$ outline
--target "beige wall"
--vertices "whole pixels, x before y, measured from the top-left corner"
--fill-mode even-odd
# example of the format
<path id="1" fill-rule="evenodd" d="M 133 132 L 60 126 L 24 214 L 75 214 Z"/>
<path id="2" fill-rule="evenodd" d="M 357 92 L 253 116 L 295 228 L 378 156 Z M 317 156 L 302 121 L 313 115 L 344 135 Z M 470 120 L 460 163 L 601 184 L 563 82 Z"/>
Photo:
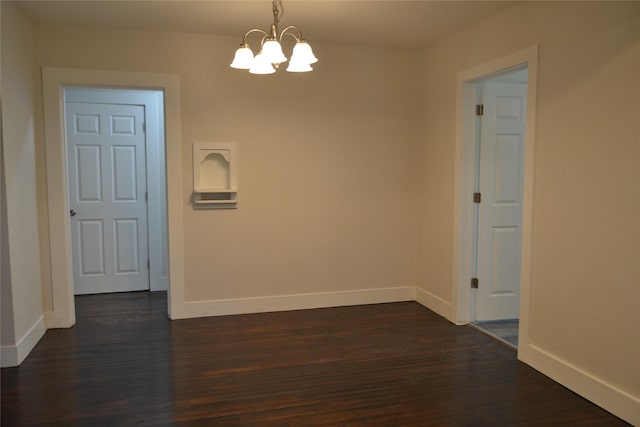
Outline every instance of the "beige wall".
<path id="1" fill-rule="evenodd" d="M 640 182 L 637 175 L 640 158 L 640 3 L 532 2 L 516 6 L 429 47 L 423 55 L 423 133 L 421 175 L 424 202 L 419 277 L 425 289 L 450 302 L 452 293 L 453 181 L 457 73 L 539 43 L 536 139 L 535 195 L 532 266 L 530 335 L 533 345 L 636 397 L 640 397 L 640 341 L 638 337 L 640 289 Z"/>
<path id="2" fill-rule="evenodd" d="M 0 109 L 0 346 L 5 346 L 15 344 L 15 339 L 13 325 L 13 309 L 11 291 L 11 283 L 9 259 L 8 224 L 7 223 L 5 186 L 3 144 L 3 137 L 1 129 L 2 121 L 1 107 Z M 2 59 L 0 54 L 0 101 L 1 99 L 1 81 Z M 0 7 L 0 41 L 2 24 L 1 26 L 2 7 Z"/>
<path id="3" fill-rule="evenodd" d="M 35 60 L 34 51 L 35 36 L 33 26 L 29 20 L 10 3 L 2 2 L 2 44 L 1 48 L 2 62 L 2 98 L 4 181 L 6 196 L 6 215 L 8 240 L 3 242 L 3 258 L 8 255 L 9 267 L 7 272 L 3 265 L 2 305 L 12 304 L 13 313 L 9 310 L 2 312 L 3 335 L 5 331 L 5 321 L 14 330 L 13 342 L 6 343 L 3 336 L 3 345 L 15 344 L 26 336 L 43 315 L 39 244 L 38 237 L 38 206 L 36 194 L 35 140 L 34 135 L 34 109 L 33 105 Z M 4 243 L 8 243 L 8 254 L 4 254 L 6 247 Z M 9 278 L 5 281 L 5 274 L 10 274 Z"/>
<path id="4" fill-rule="evenodd" d="M 314 73 L 299 75 L 281 72 L 270 76 L 254 76 L 228 67 L 239 40 L 235 38 L 173 33 L 100 30 L 91 28 L 37 25 L 37 56 L 38 67 L 82 68 L 179 74 L 181 81 L 184 177 L 168 177 L 183 180 L 185 244 L 186 301 L 199 301 L 416 285 L 416 270 L 416 166 L 417 138 L 416 125 L 419 96 L 414 90 L 419 70 L 409 51 L 350 47 L 313 43 L 319 60 Z M 192 142 L 236 142 L 239 155 L 239 209 L 223 211 L 192 211 L 189 200 L 192 189 Z"/>

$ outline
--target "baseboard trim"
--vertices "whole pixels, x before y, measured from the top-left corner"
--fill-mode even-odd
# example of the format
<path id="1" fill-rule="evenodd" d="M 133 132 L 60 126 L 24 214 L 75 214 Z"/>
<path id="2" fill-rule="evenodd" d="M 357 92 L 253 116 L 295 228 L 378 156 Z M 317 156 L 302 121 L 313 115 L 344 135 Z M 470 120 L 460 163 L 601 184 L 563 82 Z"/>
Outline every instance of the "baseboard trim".
<path id="1" fill-rule="evenodd" d="M 448 302 L 437 296 L 421 288 L 416 288 L 416 301 L 425 307 L 441 316 L 450 321 L 453 322 L 451 315 L 452 313 L 452 305 Z"/>
<path id="2" fill-rule="evenodd" d="M 640 426 L 640 399 L 589 373 L 559 357 L 548 352 L 533 344 L 524 345 L 522 342 L 518 352 L 518 358 L 524 363 L 530 366 L 557 382 L 627 422 L 633 425 Z"/>
<path id="3" fill-rule="evenodd" d="M 43 314 L 38 320 L 17 343 L 16 345 L 4 346 L 0 347 L 0 365 L 2 368 L 19 366 L 22 362 L 29 354 L 35 346 L 44 335 L 46 331 L 45 317 Z"/>
<path id="4" fill-rule="evenodd" d="M 410 301 L 416 301 L 415 287 L 397 287 L 393 288 L 369 289 L 346 291 L 285 295 L 262 297 L 203 301 L 195 302 L 185 302 L 178 318 L 188 318 L 242 314 L 297 310 L 358 305 Z"/>

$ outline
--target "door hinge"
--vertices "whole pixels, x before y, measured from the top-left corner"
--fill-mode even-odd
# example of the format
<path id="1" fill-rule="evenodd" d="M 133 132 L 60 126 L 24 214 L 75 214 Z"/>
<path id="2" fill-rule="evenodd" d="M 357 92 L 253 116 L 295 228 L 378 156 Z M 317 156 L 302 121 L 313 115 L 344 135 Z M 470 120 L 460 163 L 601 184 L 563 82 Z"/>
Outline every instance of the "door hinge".
<path id="1" fill-rule="evenodd" d="M 472 278 L 471 281 L 471 288 L 476 289 L 478 288 L 479 282 L 478 278 Z"/>
<path id="2" fill-rule="evenodd" d="M 143 121 L 142 126 L 143 133 L 146 133 L 146 123 L 144 122 Z"/>
<path id="3" fill-rule="evenodd" d="M 148 191 L 146 191 L 145 194 L 145 201 L 148 201 Z"/>
<path id="4" fill-rule="evenodd" d="M 473 195 L 473 203 L 479 204 L 480 202 L 481 204 L 481 193 L 479 192 L 475 192 Z"/>
<path id="5" fill-rule="evenodd" d="M 148 260 L 147 263 L 147 269 L 150 270 L 150 260 Z"/>
<path id="6" fill-rule="evenodd" d="M 482 116 L 484 113 L 484 106 L 483 104 L 479 104 L 475 106 L 476 117 L 477 116 Z"/>

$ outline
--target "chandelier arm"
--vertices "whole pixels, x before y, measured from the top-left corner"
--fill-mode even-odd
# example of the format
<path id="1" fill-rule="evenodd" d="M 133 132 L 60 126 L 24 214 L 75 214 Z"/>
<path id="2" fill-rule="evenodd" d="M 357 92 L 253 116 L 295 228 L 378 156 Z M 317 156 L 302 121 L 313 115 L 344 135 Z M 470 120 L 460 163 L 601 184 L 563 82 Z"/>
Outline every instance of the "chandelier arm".
<path id="1" fill-rule="evenodd" d="M 258 32 L 262 34 L 263 34 L 263 40 L 264 42 L 264 38 L 269 36 L 269 34 L 263 30 L 254 28 L 246 32 L 244 36 L 243 37 L 242 43 L 246 45 L 246 40 L 249 35 L 254 32 Z"/>
<path id="2" fill-rule="evenodd" d="M 296 26 L 294 25 L 290 25 L 281 31 L 280 35 L 278 39 L 280 41 L 282 41 L 282 38 L 286 35 L 290 35 L 295 38 L 297 42 L 300 42 L 302 38 L 302 33 L 300 29 Z M 298 34 L 297 36 L 288 30 L 292 30 L 292 29 L 296 30 Z"/>

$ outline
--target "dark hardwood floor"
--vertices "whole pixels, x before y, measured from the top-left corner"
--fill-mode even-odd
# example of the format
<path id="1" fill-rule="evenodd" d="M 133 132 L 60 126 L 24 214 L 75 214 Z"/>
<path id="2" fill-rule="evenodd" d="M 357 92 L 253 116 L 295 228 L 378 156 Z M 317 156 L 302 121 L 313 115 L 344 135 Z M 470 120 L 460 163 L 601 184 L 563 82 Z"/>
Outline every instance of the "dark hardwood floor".
<path id="1" fill-rule="evenodd" d="M 169 321 L 166 315 L 166 294 L 134 293 L 76 297 L 77 325 L 69 330 L 50 330 L 20 367 L 1 371 L 1 426 L 151 426 L 174 425 L 231 426 L 359 426 L 615 426 L 627 424 L 516 360 L 516 353 L 472 328 L 453 325 L 414 302 Z"/>

